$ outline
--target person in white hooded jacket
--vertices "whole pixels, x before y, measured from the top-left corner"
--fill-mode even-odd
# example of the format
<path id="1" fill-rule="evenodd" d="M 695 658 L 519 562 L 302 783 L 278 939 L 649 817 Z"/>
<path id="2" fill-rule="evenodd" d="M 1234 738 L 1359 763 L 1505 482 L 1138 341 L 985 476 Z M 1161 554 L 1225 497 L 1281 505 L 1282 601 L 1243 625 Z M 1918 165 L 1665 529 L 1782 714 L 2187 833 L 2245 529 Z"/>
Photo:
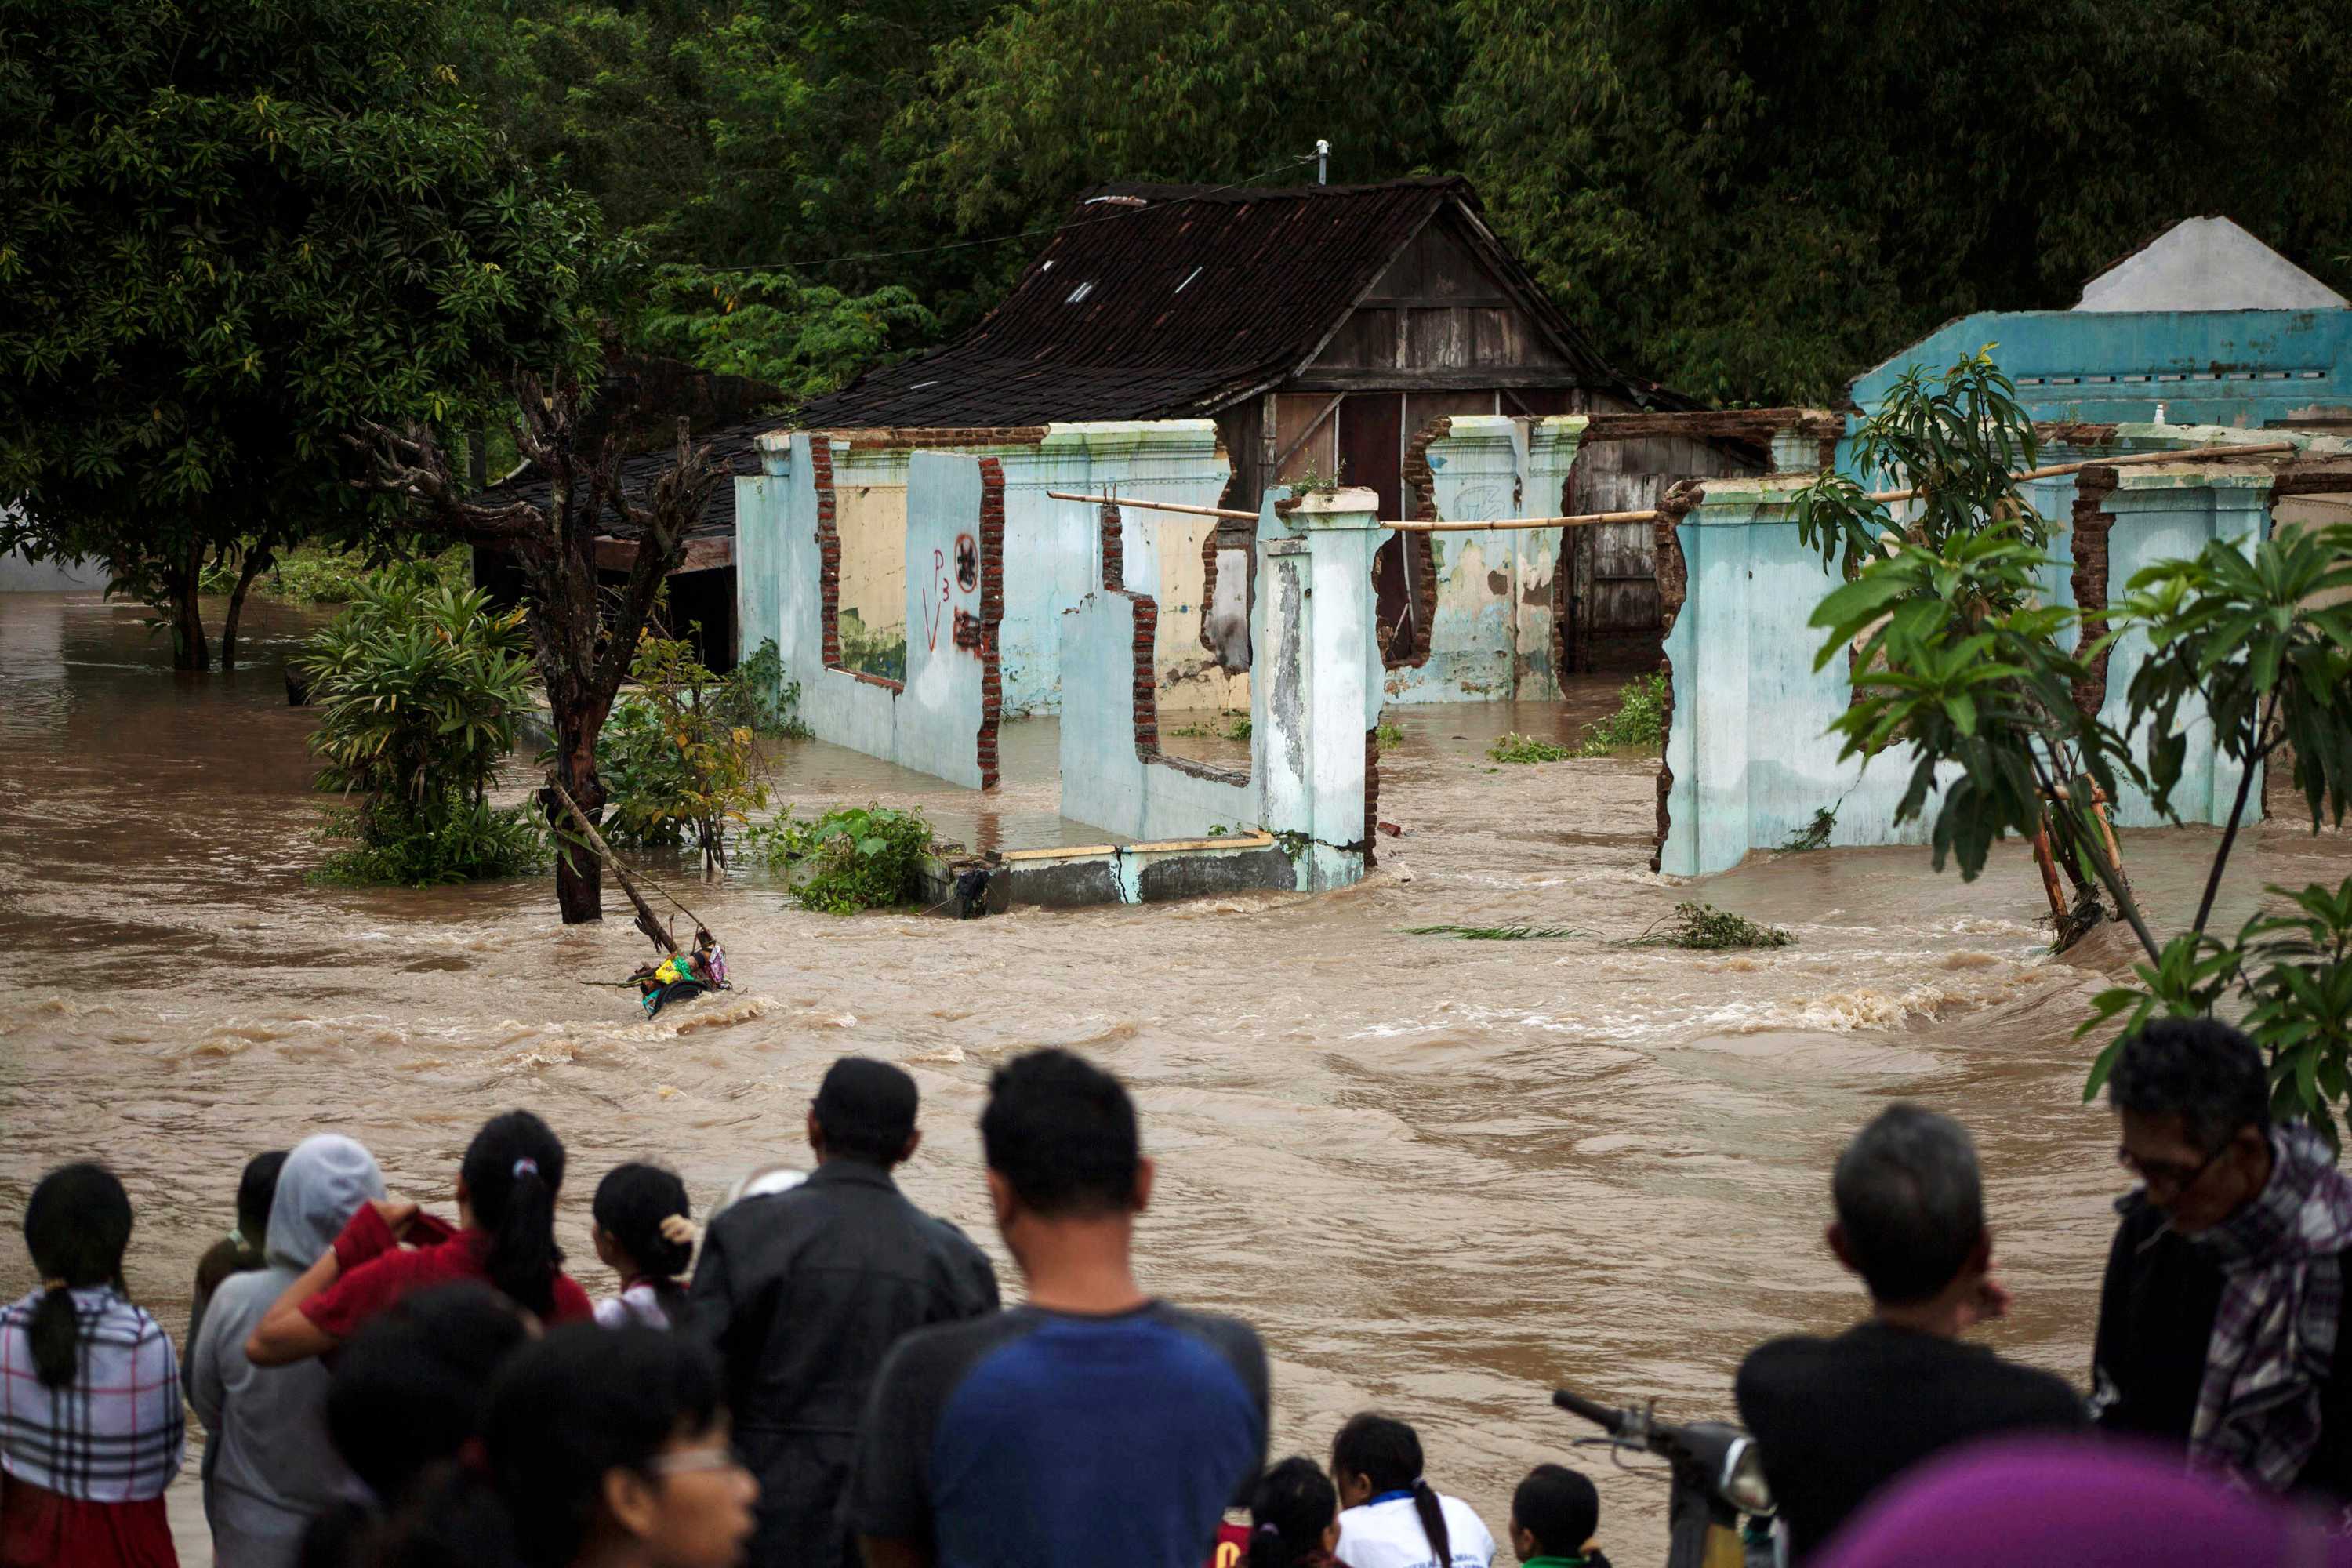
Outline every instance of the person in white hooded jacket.
<path id="1" fill-rule="evenodd" d="M 317 1358 L 269 1368 L 253 1366 L 244 1352 L 247 1337 L 278 1297 L 323 1254 L 361 1205 L 385 1197 L 385 1185 L 375 1160 L 363 1146 L 348 1137 L 325 1133 L 306 1140 L 290 1152 L 279 1177 L 267 1230 L 264 1268 L 234 1276 L 221 1285 L 210 1303 L 191 1354 L 190 1399 L 219 1456 L 207 1468 L 204 1498 L 219 1568 L 294 1568 L 310 1521 L 358 1486 L 328 1438 L 325 1412 L 331 1377 Z"/>

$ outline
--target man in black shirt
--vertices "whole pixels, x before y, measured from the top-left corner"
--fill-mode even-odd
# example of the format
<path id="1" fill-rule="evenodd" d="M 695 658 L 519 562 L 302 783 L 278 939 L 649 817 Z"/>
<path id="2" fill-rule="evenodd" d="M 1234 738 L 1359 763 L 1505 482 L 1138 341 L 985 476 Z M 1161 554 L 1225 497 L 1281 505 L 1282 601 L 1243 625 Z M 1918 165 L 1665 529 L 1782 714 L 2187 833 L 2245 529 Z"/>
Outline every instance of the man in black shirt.
<path id="1" fill-rule="evenodd" d="M 2320 1491 L 2339 1502 L 2352 1500 L 2352 1359 L 2343 1343 L 2339 1311 L 2352 1230 L 2352 1187 L 2310 1128 L 2272 1123 L 2269 1076 L 2261 1051 L 2239 1031 L 2210 1019 L 2161 1020 L 2124 1043 L 2108 1083 L 2122 1137 L 2117 1157 L 2143 1184 L 2116 1204 L 2121 1217 L 2106 1268 L 2093 1358 L 2099 1426 L 2185 1452 L 2200 1468 L 2232 1473 L 2262 1491 Z"/>
<path id="2" fill-rule="evenodd" d="M 839 1568 L 849 1557 L 850 1542 L 838 1514 L 860 1419 L 875 1374 L 897 1340 L 911 1330 L 992 1313 L 1000 1304 L 992 1268 L 985 1255 L 954 1226 L 924 1214 L 898 1192 L 889 1172 L 917 1150 L 918 1086 L 901 1068 L 880 1061 L 846 1057 L 830 1068 L 808 1114 L 807 1139 L 819 1164 L 804 1184 L 787 1192 L 743 1200 L 715 1216 L 703 1239 L 679 1330 L 714 1347 L 722 1361 L 736 1445 L 761 1484 L 757 1531 L 746 1560 L 752 1568 Z"/>
<path id="3" fill-rule="evenodd" d="M 1825 1239 L 1841 1264 L 1863 1279 L 1872 1299 L 1872 1318 L 1833 1339 L 1790 1336 L 1752 1351 L 1737 1376 L 1736 1397 L 1742 1419 L 1753 1435 L 1796 1558 L 1804 1559 L 1882 1487 L 1937 1451 L 1979 1437 L 2022 1429 L 2074 1430 L 2085 1425 L 2084 1403 L 2063 1381 L 1959 1341 L 1967 1327 L 2006 1311 L 2008 1296 L 1994 1277 L 1976 1152 L 1966 1131 L 1949 1118 L 1900 1103 L 1881 1113 L 1853 1140 L 1837 1163 L 1832 1183 L 1834 1211 Z"/>

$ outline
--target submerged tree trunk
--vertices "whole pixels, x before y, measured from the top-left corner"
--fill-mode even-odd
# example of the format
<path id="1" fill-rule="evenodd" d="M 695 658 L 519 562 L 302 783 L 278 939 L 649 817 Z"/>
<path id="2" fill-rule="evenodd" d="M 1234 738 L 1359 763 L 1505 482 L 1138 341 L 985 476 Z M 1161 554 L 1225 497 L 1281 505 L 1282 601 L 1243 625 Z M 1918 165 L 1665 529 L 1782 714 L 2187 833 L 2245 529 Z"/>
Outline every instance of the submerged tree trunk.
<path id="1" fill-rule="evenodd" d="M 236 665 L 241 616 L 249 591 L 260 574 L 268 570 L 274 561 L 274 552 L 266 548 L 256 547 L 246 552 L 238 581 L 232 594 L 226 612 L 221 644 L 221 667 L 224 671 L 234 669 Z"/>
<path id="2" fill-rule="evenodd" d="M 552 701 L 557 758 L 554 775 L 592 825 L 599 823 L 605 795 L 595 769 L 594 745 L 603 723 L 601 714 L 593 719 L 575 693 L 569 700 Z M 540 799 L 558 844 L 568 847 L 556 864 L 557 893 L 562 921 L 567 925 L 602 921 L 602 859 L 593 849 L 581 843 L 575 825 L 552 789 L 543 789 Z"/>
<path id="3" fill-rule="evenodd" d="M 199 596 L 204 554 L 202 544 L 191 546 L 181 559 L 163 571 L 161 577 L 173 646 L 173 668 L 183 670 L 208 671 L 211 668 L 210 652 L 203 623 Z"/>

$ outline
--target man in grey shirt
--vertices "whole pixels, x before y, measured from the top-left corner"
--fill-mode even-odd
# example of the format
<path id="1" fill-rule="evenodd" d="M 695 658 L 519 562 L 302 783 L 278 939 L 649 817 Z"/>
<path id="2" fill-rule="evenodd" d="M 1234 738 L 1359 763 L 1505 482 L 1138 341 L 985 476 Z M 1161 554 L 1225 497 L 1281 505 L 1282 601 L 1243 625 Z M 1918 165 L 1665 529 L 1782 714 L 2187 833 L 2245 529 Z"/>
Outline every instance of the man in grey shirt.
<path id="1" fill-rule="evenodd" d="M 994 1272 L 985 1255 L 954 1226 L 924 1214 L 898 1191 L 890 1173 L 919 1147 L 917 1086 L 901 1068 L 876 1060 L 846 1057 L 830 1068 L 808 1114 L 806 1133 L 818 1167 L 804 1184 L 787 1192 L 744 1200 L 715 1216 L 705 1235 L 679 1328 L 709 1344 L 721 1358 L 737 1447 L 761 1482 L 758 1527 L 747 1561 L 754 1568 L 837 1568 L 851 1558 L 837 1510 L 855 1449 L 857 1426 L 874 1376 L 892 1346 L 909 1330 L 993 1313 L 999 1305 Z"/>

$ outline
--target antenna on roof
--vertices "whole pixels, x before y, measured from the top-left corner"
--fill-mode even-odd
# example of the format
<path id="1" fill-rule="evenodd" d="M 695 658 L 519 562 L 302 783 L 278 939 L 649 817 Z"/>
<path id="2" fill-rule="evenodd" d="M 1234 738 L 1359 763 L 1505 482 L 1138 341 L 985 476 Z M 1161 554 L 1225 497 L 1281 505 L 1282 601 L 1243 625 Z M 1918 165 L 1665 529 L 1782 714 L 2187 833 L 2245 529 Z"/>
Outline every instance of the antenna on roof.
<path id="1" fill-rule="evenodd" d="M 1316 158 L 1318 169 L 1317 184 L 1321 185 L 1328 184 L 1328 160 L 1331 143 L 1328 139 L 1318 139 L 1316 145 Z"/>

